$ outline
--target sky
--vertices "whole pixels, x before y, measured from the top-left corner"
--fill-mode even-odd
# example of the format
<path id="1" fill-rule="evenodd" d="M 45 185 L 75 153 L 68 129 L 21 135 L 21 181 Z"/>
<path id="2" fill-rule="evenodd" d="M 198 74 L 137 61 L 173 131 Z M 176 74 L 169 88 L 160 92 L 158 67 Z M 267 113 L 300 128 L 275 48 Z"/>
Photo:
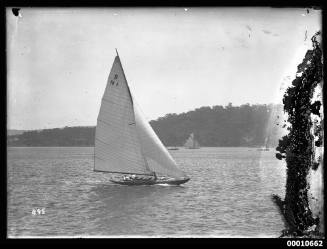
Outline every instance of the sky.
<path id="1" fill-rule="evenodd" d="M 70 126 L 95 126 L 101 100 L 117 48 L 132 94 L 148 120 L 152 120 L 170 113 L 183 113 L 203 106 L 228 105 L 231 101 L 232 105 L 281 103 L 281 97 L 285 88 L 295 76 L 297 66 L 311 44 L 310 39 L 321 27 L 321 11 L 310 9 L 309 14 L 304 8 L 218 8 L 22 8 L 19 16 L 13 16 L 11 8 L 7 8 L 7 111 L 8 129 L 32 130 Z"/>

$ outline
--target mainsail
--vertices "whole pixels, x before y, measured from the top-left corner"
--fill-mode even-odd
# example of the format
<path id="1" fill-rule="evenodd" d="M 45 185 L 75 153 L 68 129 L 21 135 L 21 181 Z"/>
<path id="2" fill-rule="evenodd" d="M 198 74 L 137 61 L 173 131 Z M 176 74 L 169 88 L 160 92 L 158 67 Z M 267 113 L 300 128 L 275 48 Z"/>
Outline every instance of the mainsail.
<path id="1" fill-rule="evenodd" d="M 95 155 L 94 170 L 99 171 L 115 173 L 124 173 L 131 174 L 152 175 L 154 171 L 158 174 L 177 178 L 186 176 L 182 171 L 178 169 L 175 162 L 161 142 L 149 124 L 142 115 L 140 109 L 136 107 L 127 82 L 118 54 L 117 54 L 108 78 L 107 85 L 102 100 L 97 122 L 95 138 Z"/>

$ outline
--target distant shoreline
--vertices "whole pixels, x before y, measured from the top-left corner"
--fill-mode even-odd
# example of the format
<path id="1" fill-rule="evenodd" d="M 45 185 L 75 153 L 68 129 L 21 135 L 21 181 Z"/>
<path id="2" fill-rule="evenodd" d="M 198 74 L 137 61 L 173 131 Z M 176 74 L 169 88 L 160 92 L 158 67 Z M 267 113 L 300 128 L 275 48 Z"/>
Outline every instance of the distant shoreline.
<path id="1" fill-rule="evenodd" d="M 233 106 L 231 102 L 228 106 L 201 107 L 186 113 L 176 114 L 168 114 L 155 120 L 149 122 L 152 128 L 162 142 L 166 147 L 177 146 L 183 147 L 190 134 L 194 134 L 200 147 L 250 147 L 254 148 L 259 147 L 276 147 L 286 121 L 282 115 L 282 105 L 254 105 L 246 104 L 239 106 Z M 7 146 L 14 147 L 90 147 L 94 146 L 96 126 L 79 126 L 71 127 L 67 127 L 38 130 L 26 131 L 20 134 L 21 130 L 7 130 Z"/>
<path id="2" fill-rule="evenodd" d="M 94 146 L 7 146 L 7 148 L 94 148 Z M 260 146 L 254 147 L 252 146 L 204 146 L 200 148 L 196 150 L 198 150 L 202 148 L 245 148 L 258 149 L 262 147 Z M 175 145 L 176 148 L 183 149 L 187 150 L 192 151 L 192 149 L 190 149 L 182 147 L 176 147 Z M 269 150 L 276 148 L 274 147 L 268 147 Z M 166 146 L 169 147 L 171 146 Z"/>

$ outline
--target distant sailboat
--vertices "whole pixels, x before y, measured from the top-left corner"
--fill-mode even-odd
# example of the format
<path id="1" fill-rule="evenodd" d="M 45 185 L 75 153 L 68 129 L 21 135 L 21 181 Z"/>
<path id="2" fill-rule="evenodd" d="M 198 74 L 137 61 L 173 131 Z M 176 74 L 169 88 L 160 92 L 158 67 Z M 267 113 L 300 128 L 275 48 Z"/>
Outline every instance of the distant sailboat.
<path id="1" fill-rule="evenodd" d="M 199 143 L 195 140 L 194 135 L 192 132 L 183 146 L 189 149 L 199 149 L 200 147 L 199 148 Z"/>
<path id="2" fill-rule="evenodd" d="M 173 184 L 178 185 L 187 182 L 190 178 L 182 171 L 178 168 L 176 163 L 149 124 L 142 115 L 140 110 L 135 103 L 135 100 L 130 91 L 122 66 L 119 56 L 118 51 L 108 78 L 107 85 L 102 100 L 97 122 L 95 137 L 94 166 L 94 171 L 111 173 L 111 181 L 115 183 L 126 185 L 136 185 Z"/>
<path id="3" fill-rule="evenodd" d="M 268 137 L 266 137 L 265 140 L 265 146 L 258 149 L 260 151 L 269 151 L 270 150 L 268 146 L 268 140 L 269 142 Z"/>

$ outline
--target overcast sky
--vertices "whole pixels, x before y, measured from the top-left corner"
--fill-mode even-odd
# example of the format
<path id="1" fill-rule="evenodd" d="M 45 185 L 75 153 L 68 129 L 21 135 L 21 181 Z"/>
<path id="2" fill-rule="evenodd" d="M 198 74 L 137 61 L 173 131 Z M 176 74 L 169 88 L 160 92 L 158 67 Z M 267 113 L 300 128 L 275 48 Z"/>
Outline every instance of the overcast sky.
<path id="1" fill-rule="evenodd" d="M 227 105 L 230 101 L 234 105 L 262 103 L 276 103 L 281 100 L 280 85 L 294 77 L 296 66 L 303 56 L 313 34 L 321 28 L 321 11 L 311 10 L 308 15 L 306 9 L 236 8 L 95 8 L 66 9 L 44 8 L 21 8 L 21 17 L 15 17 L 9 7 L 7 11 L 8 129 L 39 129 L 70 126 L 95 125 L 107 79 L 115 56 L 115 47 L 118 49 L 125 73 L 132 92 L 148 120 L 155 119 L 168 113 L 182 113 L 202 106 Z"/>

